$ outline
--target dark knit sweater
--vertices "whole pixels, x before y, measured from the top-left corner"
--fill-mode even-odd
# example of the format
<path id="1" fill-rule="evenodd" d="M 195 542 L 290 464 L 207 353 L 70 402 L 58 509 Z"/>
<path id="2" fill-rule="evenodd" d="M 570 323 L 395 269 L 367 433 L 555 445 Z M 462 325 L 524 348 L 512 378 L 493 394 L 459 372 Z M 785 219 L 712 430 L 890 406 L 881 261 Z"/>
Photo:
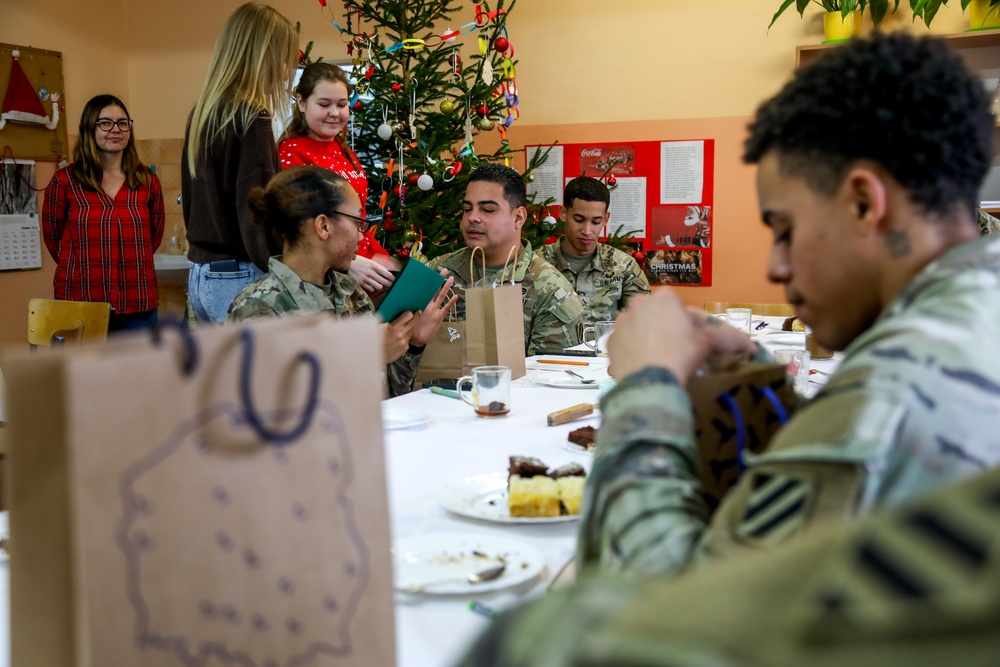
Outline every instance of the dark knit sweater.
<path id="1" fill-rule="evenodd" d="M 197 162 L 197 175 L 192 179 L 188 166 L 187 156 L 190 122 L 186 131 L 182 164 L 182 205 L 189 246 L 188 257 L 194 263 L 207 263 L 225 259 L 250 260 L 266 273 L 269 256 L 281 254 L 281 246 L 266 233 L 263 227 L 254 223 L 247 202 L 249 193 L 254 187 L 264 186 L 279 169 L 278 155 L 269 117 L 263 111 L 244 132 L 241 123 L 237 120 L 236 127 L 228 126 L 220 137 L 210 145 L 203 144 Z"/>

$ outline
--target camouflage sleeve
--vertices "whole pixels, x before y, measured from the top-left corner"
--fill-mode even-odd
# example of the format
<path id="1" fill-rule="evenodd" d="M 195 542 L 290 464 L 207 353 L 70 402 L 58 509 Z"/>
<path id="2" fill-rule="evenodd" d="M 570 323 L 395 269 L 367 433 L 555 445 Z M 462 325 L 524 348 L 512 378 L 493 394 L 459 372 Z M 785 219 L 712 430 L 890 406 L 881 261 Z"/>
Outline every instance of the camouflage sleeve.
<path id="1" fill-rule="evenodd" d="M 577 554 L 578 569 L 596 565 L 609 570 L 660 574 L 681 569 L 688 563 L 707 526 L 707 511 L 702 499 L 691 407 L 689 397 L 670 372 L 660 368 L 649 367 L 624 379 L 602 402 L 603 419 L 598 434 L 597 454 L 586 485 Z"/>
<path id="2" fill-rule="evenodd" d="M 635 260 L 630 258 L 628 269 L 622 288 L 621 309 L 626 308 L 631 297 L 638 294 L 650 294 L 650 288 L 648 279 Z"/>
<path id="3" fill-rule="evenodd" d="M 526 348 L 526 355 L 531 356 L 542 350 L 551 350 L 574 346 L 580 343 L 580 332 L 584 309 L 582 301 L 565 279 L 555 269 L 551 269 L 547 274 L 535 282 L 524 300 L 526 324 L 525 338 Z"/>
<path id="4" fill-rule="evenodd" d="M 419 353 L 407 352 L 401 357 L 387 366 L 386 375 L 388 394 L 390 398 L 402 395 L 411 392 L 423 352 Z"/>
<path id="5" fill-rule="evenodd" d="M 274 305 L 262 299 L 250 298 L 249 299 L 237 300 L 232 303 L 227 313 L 226 321 L 232 323 L 237 323 L 254 319 L 269 318 L 278 316 L 279 314 Z"/>

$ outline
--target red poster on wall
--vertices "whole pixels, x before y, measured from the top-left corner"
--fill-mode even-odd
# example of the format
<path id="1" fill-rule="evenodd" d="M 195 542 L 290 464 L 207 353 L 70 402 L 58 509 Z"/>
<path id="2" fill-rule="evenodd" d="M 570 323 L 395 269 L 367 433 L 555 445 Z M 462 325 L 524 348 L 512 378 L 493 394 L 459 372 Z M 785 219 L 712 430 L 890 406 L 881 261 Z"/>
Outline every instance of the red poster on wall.
<path id="1" fill-rule="evenodd" d="M 584 175 L 604 180 L 611 193 L 610 218 L 605 231 L 606 236 L 630 234 L 630 245 L 645 258 L 644 269 L 651 284 L 711 286 L 712 264 L 714 169 L 714 139 L 651 141 L 622 143 L 560 144 L 553 146 L 545 163 L 533 171 L 534 180 L 527 186 L 540 202 L 550 198 L 562 206 L 563 189 L 570 179 Z M 549 146 L 526 146 L 526 161 L 536 150 L 547 150 Z"/>

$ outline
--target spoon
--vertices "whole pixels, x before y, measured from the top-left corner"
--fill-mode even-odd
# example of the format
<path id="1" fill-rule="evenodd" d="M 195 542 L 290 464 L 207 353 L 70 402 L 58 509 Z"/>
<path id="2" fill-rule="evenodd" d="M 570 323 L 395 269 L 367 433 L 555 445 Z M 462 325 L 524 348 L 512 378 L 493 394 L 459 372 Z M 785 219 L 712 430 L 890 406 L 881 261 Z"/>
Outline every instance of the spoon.
<path id="1" fill-rule="evenodd" d="M 471 584 L 475 584 L 487 582 L 499 578 L 504 572 L 506 568 L 506 564 L 501 564 L 478 571 L 470 573 L 465 576 L 457 576 L 435 581 L 420 583 L 416 583 L 405 586 L 400 586 L 396 587 L 397 590 L 408 593 L 418 593 L 430 588 L 441 585 L 466 581 Z"/>
<path id="2" fill-rule="evenodd" d="M 594 379 L 586 379 L 579 374 L 571 370 L 566 370 L 565 372 L 570 375 L 575 377 L 581 380 L 581 384 L 592 384 L 597 381 Z"/>

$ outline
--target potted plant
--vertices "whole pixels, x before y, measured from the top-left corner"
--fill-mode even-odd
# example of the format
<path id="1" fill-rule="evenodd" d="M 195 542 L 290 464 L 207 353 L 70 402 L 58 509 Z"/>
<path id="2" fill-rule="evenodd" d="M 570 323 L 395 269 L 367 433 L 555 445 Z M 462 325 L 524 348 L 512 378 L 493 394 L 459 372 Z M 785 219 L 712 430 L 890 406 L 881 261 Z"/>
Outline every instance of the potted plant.
<path id="1" fill-rule="evenodd" d="M 827 41 L 844 39 L 856 34 L 860 26 L 860 16 L 868 6 L 874 25 L 878 25 L 888 12 L 889 0 L 783 0 L 782 4 L 774 15 L 769 28 L 773 25 L 780 15 L 794 3 L 801 17 L 810 2 L 820 5 L 827 13 L 824 24 L 827 34 Z M 899 0 L 893 0 L 892 12 L 897 11 L 899 4 Z M 831 29 L 837 32 L 841 28 L 841 36 L 831 35 Z M 910 0 L 912 6 L 914 2 L 922 2 L 926 0 Z M 987 0 L 994 1 L 1000 4 L 1000 0 Z"/>
<path id="2" fill-rule="evenodd" d="M 1000 0 L 961 0 L 961 7 L 964 12 L 967 8 L 970 13 L 970 30 L 993 29 L 1000 27 Z M 947 4 L 947 0 L 910 0 L 914 19 L 920 16 L 928 28 L 942 4 Z"/>

